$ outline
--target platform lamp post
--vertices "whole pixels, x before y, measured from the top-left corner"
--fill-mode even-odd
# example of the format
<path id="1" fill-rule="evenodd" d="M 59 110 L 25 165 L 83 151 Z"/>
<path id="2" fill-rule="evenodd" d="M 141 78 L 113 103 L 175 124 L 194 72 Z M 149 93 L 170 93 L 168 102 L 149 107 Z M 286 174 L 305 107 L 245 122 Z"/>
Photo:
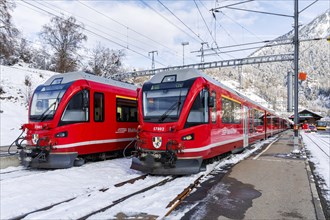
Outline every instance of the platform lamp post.
<path id="1" fill-rule="evenodd" d="M 184 64 L 184 47 L 190 44 L 188 43 L 190 42 L 182 42 L 181 44 L 183 47 L 183 66 Z"/>

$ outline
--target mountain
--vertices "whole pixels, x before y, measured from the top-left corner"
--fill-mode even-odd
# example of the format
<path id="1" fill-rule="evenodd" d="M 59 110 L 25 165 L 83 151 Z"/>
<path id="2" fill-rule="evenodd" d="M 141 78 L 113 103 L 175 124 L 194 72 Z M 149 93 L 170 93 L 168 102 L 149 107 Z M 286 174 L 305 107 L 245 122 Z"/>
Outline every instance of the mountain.
<path id="1" fill-rule="evenodd" d="M 329 10 L 317 17 L 309 23 L 300 27 L 299 32 L 300 47 L 299 48 L 299 72 L 307 72 L 307 81 L 299 81 L 299 109 L 307 108 L 315 112 L 320 112 L 324 115 L 330 115 L 330 52 L 330 43 L 326 39 L 330 34 L 330 12 Z M 216 76 L 221 74 L 221 78 L 225 80 L 229 78 L 238 80 L 240 71 L 242 71 L 243 81 L 243 90 L 251 90 L 258 94 L 268 102 L 272 104 L 272 108 L 278 112 L 286 112 L 287 106 L 287 72 L 293 73 L 293 62 L 289 62 L 279 62 L 263 64 L 242 66 L 242 70 L 235 68 L 224 68 L 220 70 L 214 70 L 208 71 L 211 75 Z M 266 46 L 254 52 L 249 56 L 259 56 L 294 53 L 294 49 L 293 44 L 289 44 L 283 45 L 283 42 L 292 42 L 293 34 L 293 30 L 273 40 L 273 41 Z"/>

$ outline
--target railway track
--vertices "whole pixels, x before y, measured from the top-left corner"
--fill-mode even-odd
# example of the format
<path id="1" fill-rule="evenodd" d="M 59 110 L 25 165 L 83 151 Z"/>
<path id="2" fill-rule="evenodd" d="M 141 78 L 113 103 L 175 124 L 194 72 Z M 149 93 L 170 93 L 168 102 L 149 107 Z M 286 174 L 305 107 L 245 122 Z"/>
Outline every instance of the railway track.
<path id="1" fill-rule="evenodd" d="M 330 158 L 329 152 L 328 154 L 317 142 L 312 139 L 314 138 L 312 138 L 308 135 L 303 136 L 306 137 L 318 147 L 326 156 Z"/>
<path id="2" fill-rule="evenodd" d="M 27 168 L 23 168 L 21 169 L 15 170 L 4 172 L 0 172 L 0 181 L 2 181 L 12 179 L 23 177 L 30 176 L 30 175 L 39 174 L 47 172 L 51 172 L 48 170 L 34 170 Z"/>
<path id="3" fill-rule="evenodd" d="M 172 181 L 178 177 L 168 177 L 163 180 L 152 185 L 142 189 L 130 194 L 123 197 L 114 201 L 113 202 L 113 203 L 107 206 L 93 212 L 79 218 L 77 219 L 80 220 L 84 220 L 91 216 L 104 211 L 132 197 L 137 195 L 148 191 L 157 187 L 162 186 Z"/>
<path id="4" fill-rule="evenodd" d="M 20 214 L 8 219 L 15 220 L 21 219 L 33 214 L 38 215 L 38 214 L 43 215 L 47 211 L 57 207 L 61 209 L 60 205 L 66 204 L 70 205 L 70 202 L 75 203 L 80 199 L 83 199 L 83 197 L 89 197 L 88 203 L 92 203 L 99 193 L 107 192 L 111 187 L 107 188 L 100 188 L 91 192 L 87 192 L 86 194 L 75 196 L 71 198 L 43 207 L 37 209 L 33 211 L 25 212 L 27 213 Z M 79 217 L 75 219 L 86 219 L 91 216 L 104 211 L 125 201 L 126 200 L 139 194 L 141 194 L 150 190 L 164 185 L 176 179 L 178 177 L 167 177 L 153 184 L 128 194 L 122 197 L 114 199 L 110 204 L 87 214 Z M 129 186 L 133 184 L 138 180 L 143 180 L 149 175 L 142 175 L 137 177 L 136 177 L 120 183 L 113 185 L 112 189 L 113 188 L 124 187 L 126 184 L 131 183 Z"/>
<path id="5" fill-rule="evenodd" d="M 118 213 L 123 211 L 122 207 L 126 207 L 124 211 L 131 212 L 126 208 L 131 206 L 134 211 L 134 204 L 138 201 L 142 201 L 145 207 L 151 206 L 155 203 L 158 203 L 159 211 L 152 209 L 141 210 L 132 212 L 140 212 L 153 213 L 165 217 L 171 214 L 171 212 L 177 210 L 180 205 L 194 190 L 198 186 L 211 177 L 209 175 L 215 172 L 227 170 L 228 161 L 232 156 L 239 161 L 251 155 L 253 149 L 247 149 L 247 154 L 237 155 L 231 155 L 224 158 L 207 166 L 207 171 L 194 175 L 179 177 L 164 177 L 148 175 L 142 175 L 138 176 L 133 172 L 134 177 L 121 182 L 116 182 L 109 176 L 110 184 L 102 187 L 93 188 L 87 187 L 83 190 L 78 191 L 78 193 L 71 193 L 73 197 L 63 196 L 62 199 L 51 200 L 55 204 L 46 203 L 43 208 L 41 203 L 37 206 L 32 206 L 24 213 L 20 213 L 12 212 L 11 216 L 8 212 L 8 219 L 34 218 L 43 219 L 48 219 L 60 216 L 64 218 L 75 219 L 86 219 L 90 217 L 99 219 L 108 218 L 114 213 Z M 71 175 L 70 169 L 61 171 L 54 172 L 54 175 L 62 175 L 65 173 Z M 124 163 L 120 160 L 111 162 L 111 167 L 115 168 L 117 164 L 122 164 Z M 95 163 L 89 168 L 104 167 L 104 165 L 99 166 Z M 125 171 L 123 175 L 131 176 L 130 172 Z M 119 178 L 119 180 L 124 180 L 124 178 Z"/>

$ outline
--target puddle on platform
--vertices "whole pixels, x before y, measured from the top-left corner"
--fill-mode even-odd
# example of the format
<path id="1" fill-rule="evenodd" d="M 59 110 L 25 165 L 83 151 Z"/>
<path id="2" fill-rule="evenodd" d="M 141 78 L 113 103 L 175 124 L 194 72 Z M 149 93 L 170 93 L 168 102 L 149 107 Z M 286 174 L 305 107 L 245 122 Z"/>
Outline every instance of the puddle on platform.
<path id="1" fill-rule="evenodd" d="M 249 184 L 245 184 L 233 178 L 227 177 L 217 184 L 212 187 L 208 192 L 206 197 L 200 201 L 201 202 L 186 214 L 183 219 L 217 219 L 221 216 L 232 219 L 240 219 L 244 218 L 245 213 L 252 205 L 252 201 L 256 198 L 260 197 L 261 195 L 260 191 L 255 190 L 253 185 Z"/>

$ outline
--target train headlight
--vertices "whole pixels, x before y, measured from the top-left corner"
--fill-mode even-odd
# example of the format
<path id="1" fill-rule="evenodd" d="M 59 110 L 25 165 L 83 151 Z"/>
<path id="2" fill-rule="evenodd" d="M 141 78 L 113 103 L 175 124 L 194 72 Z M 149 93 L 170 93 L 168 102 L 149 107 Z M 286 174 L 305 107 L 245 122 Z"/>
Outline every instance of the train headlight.
<path id="1" fill-rule="evenodd" d="M 66 131 L 62 132 L 60 132 L 56 134 L 55 135 L 56 138 L 63 138 L 68 136 L 68 132 Z"/>
<path id="2" fill-rule="evenodd" d="M 182 140 L 187 141 L 195 140 L 194 139 L 194 134 L 189 134 L 187 135 L 182 137 Z"/>

